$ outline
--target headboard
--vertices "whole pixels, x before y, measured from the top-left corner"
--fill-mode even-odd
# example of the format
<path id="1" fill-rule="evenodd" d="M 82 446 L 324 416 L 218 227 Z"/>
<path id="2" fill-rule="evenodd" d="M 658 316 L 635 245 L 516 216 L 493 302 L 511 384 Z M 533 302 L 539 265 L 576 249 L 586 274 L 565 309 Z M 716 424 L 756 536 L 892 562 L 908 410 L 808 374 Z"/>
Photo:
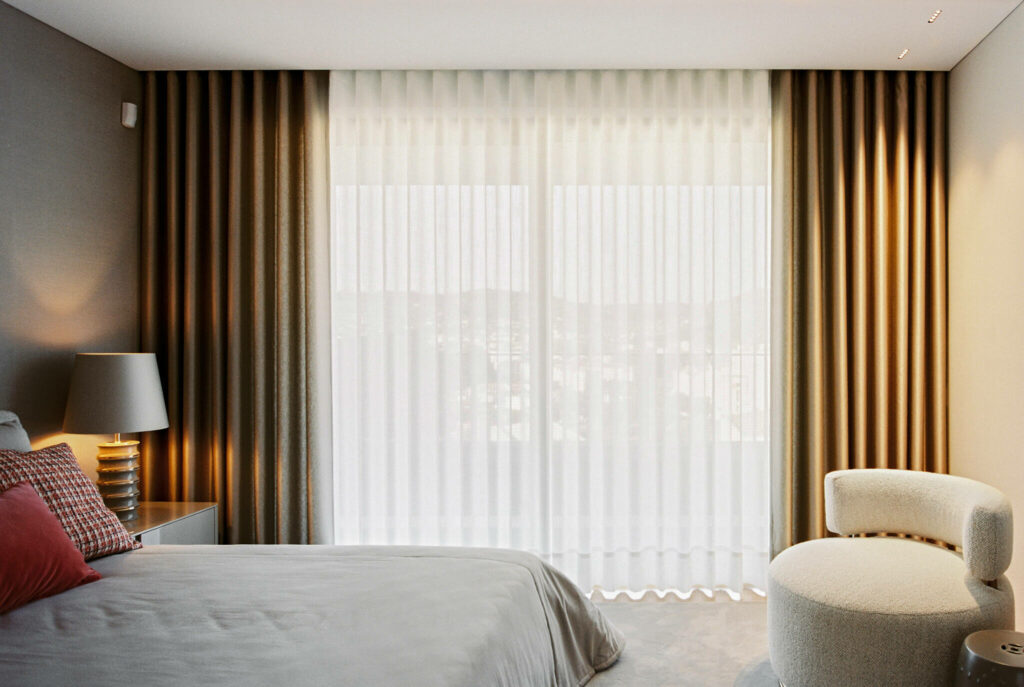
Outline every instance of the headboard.
<path id="1" fill-rule="evenodd" d="M 28 435 L 22 426 L 17 415 L 10 411 L 0 410 L 0 449 L 12 449 L 24 452 L 31 451 L 31 446 Z"/>

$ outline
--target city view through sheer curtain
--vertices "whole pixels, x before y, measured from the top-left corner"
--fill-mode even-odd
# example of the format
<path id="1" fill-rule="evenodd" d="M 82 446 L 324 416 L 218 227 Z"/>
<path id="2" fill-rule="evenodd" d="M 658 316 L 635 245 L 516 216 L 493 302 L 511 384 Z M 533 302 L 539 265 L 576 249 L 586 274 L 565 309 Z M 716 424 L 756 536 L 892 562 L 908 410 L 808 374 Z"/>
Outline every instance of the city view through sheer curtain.
<path id="1" fill-rule="evenodd" d="M 343 544 L 402 544 L 507 547 L 535 552 L 589 590 L 689 590 L 694 587 L 762 588 L 769 548 L 769 241 L 770 91 L 767 71 L 415 72 L 333 72 L 331 77 L 332 295 L 336 542 Z"/>

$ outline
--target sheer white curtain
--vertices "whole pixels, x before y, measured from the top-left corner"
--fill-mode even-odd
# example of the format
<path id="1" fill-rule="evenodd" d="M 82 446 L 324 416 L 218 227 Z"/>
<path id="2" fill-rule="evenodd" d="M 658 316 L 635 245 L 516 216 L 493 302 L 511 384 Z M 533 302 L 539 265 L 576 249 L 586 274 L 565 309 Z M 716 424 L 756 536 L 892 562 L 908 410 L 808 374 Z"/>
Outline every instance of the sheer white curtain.
<path id="1" fill-rule="evenodd" d="M 768 556 L 768 387 L 770 90 L 767 72 L 717 71 L 449 72 L 333 72 L 331 78 L 332 254 L 336 501 L 335 530 L 338 543 L 394 543 L 509 547 L 534 551 L 573 577 L 585 589 L 620 590 L 762 587 Z"/>

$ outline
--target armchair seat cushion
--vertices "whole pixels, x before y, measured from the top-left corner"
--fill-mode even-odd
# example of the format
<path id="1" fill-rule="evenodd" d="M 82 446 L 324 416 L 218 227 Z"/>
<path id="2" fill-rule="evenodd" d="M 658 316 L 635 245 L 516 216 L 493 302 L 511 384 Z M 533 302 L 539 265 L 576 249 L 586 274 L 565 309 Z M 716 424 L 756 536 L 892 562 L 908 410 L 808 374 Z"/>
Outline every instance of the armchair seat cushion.
<path id="1" fill-rule="evenodd" d="M 778 677 L 788 687 L 823 685 L 842 686 L 952 684 L 957 654 L 963 638 L 977 629 L 1013 629 L 1013 591 L 1003 576 L 991 586 L 971 576 L 960 554 L 910 539 L 875 537 L 813 540 L 792 547 L 778 555 L 769 567 L 768 598 L 770 654 Z"/>
<path id="2" fill-rule="evenodd" d="M 810 541 L 788 549 L 775 558 L 771 568 L 774 583 L 802 597 L 845 613 L 924 614 L 972 613 L 988 606 L 1000 606 L 1003 599 L 1002 593 L 968 574 L 964 561 L 957 553 L 924 542 L 890 537 L 830 538 Z"/>

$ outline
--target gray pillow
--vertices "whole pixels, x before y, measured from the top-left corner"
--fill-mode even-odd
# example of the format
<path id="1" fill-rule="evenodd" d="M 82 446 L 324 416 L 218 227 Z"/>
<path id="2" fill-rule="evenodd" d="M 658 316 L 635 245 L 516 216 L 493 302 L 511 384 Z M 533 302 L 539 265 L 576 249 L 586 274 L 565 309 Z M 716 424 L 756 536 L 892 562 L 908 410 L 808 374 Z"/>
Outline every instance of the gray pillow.
<path id="1" fill-rule="evenodd" d="M 22 426 L 16 414 L 10 411 L 0 410 L 0 449 L 11 449 L 23 452 L 31 451 L 31 447 L 28 435 Z"/>

